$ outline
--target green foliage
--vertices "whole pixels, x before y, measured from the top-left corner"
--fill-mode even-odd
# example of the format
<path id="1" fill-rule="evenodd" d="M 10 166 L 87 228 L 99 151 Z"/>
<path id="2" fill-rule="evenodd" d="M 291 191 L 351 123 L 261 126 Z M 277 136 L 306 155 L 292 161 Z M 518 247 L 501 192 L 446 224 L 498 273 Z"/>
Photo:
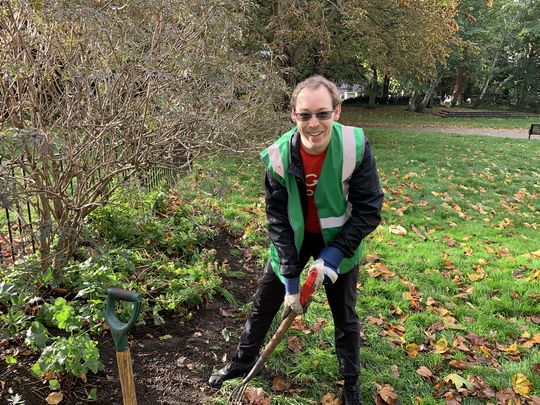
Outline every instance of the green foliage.
<path id="1" fill-rule="evenodd" d="M 75 315 L 75 308 L 71 305 L 63 298 L 60 297 L 55 299 L 53 304 L 46 303 L 42 308 L 42 313 L 41 315 L 46 323 L 64 330 L 71 332 L 81 328 L 82 323 Z"/>
<path id="2" fill-rule="evenodd" d="M 62 337 L 56 337 L 51 345 L 44 348 L 39 359 L 32 367 L 32 372 L 36 375 L 42 377 L 45 373 L 50 372 L 55 375 L 65 373 L 78 377 L 82 374 L 86 374 L 90 371 L 96 373 L 104 367 L 99 358 L 99 352 L 97 348 L 97 342 L 89 338 L 86 334 L 70 336 L 66 338 Z"/>
<path id="3" fill-rule="evenodd" d="M 28 329 L 26 333 L 26 337 L 24 343 L 25 345 L 34 349 L 43 349 L 47 344 L 50 340 L 50 336 L 47 328 L 42 325 L 39 321 L 34 321 Z"/>

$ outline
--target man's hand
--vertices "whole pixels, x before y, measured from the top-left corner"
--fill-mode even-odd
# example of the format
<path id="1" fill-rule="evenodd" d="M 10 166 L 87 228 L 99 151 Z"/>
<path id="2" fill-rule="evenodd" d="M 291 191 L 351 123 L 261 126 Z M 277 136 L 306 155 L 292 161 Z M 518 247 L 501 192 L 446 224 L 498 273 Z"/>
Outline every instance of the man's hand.
<path id="1" fill-rule="evenodd" d="M 295 278 L 285 278 L 285 286 L 286 292 L 284 302 L 284 308 L 282 316 L 282 320 L 287 317 L 291 310 L 298 314 L 303 314 L 303 309 L 300 303 L 300 276 Z"/>
<path id="2" fill-rule="evenodd" d="M 297 314 L 302 314 L 303 312 L 303 308 L 300 302 L 300 295 L 299 293 L 297 294 L 287 294 L 286 293 L 284 302 L 285 312 L 289 308 Z"/>
<path id="3" fill-rule="evenodd" d="M 322 263 L 324 278 L 323 285 L 329 285 L 334 284 L 338 278 L 338 273 L 339 265 L 343 258 L 343 253 L 338 249 L 334 247 L 330 246 L 322 249 L 319 254 L 319 257 L 315 263 L 319 262 L 317 266 L 321 267 L 320 260 Z"/>

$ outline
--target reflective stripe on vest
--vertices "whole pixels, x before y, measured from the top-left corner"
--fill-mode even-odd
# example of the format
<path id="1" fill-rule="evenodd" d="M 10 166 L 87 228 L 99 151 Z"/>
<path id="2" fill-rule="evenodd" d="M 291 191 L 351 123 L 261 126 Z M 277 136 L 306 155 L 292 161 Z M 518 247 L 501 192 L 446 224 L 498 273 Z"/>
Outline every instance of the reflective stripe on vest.
<path id="1" fill-rule="evenodd" d="M 354 133 L 354 127 L 348 126 L 342 126 L 342 149 L 343 153 L 342 168 L 342 178 L 343 196 L 347 201 L 349 188 L 349 180 L 352 176 L 356 165 L 356 141 Z M 352 209 L 350 202 L 347 202 L 347 208 L 345 213 L 338 217 L 320 218 L 320 224 L 323 229 L 339 227 L 343 226 L 347 222 L 351 215 Z"/>
<path id="2" fill-rule="evenodd" d="M 270 163 L 273 169 L 277 174 L 283 178 L 285 177 L 284 172 L 283 162 L 282 161 L 279 147 L 277 143 L 273 143 L 270 147 L 267 148 Z"/>

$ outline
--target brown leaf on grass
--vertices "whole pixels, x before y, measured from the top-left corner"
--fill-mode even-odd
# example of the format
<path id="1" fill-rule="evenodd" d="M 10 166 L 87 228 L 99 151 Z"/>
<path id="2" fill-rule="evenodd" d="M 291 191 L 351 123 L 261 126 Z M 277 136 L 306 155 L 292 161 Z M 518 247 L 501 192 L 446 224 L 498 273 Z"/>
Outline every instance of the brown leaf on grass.
<path id="1" fill-rule="evenodd" d="M 384 263 L 380 262 L 372 264 L 368 267 L 367 271 L 370 276 L 375 278 L 380 277 L 381 277 L 385 280 L 395 277 L 395 272 L 391 271 Z"/>
<path id="2" fill-rule="evenodd" d="M 540 270 L 534 270 L 526 279 L 527 281 L 540 280 Z"/>
<path id="3" fill-rule="evenodd" d="M 526 395 L 530 392 L 532 385 L 531 381 L 528 380 L 526 376 L 520 373 L 516 373 L 512 378 L 512 388 L 515 393 L 522 395 Z"/>
<path id="4" fill-rule="evenodd" d="M 380 317 L 367 316 L 366 318 L 367 322 L 371 324 L 375 324 L 379 326 L 384 325 L 386 321 L 385 321 L 383 317 L 379 316 Z"/>
<path id="5" fill-rule="evenodd" d="M 471 280 L 472 281 L 479 281 L 485 278 L 485 274 L 483 273 L 469 273 L 468 276 Z"/>
<path id="6" fill-rule="evenodd" d="M 509 388 L 504 390 L 496 392 L 496 398 L 499 404 L 513 404 L 517 405 L 521 403 L 515 393 L 511 388 Z"/>
<path id="7" fill-rule="evenodd" d="M 392 365 L 390 369 L 391 369 L 391 374 L 396 377 L 399 377 L 400 375 L 398 366 L 394 364 L 395 365 Z"/>
<path id="8" fill-rule="evenodd" d="M 291 387 L 291 382 L 281 376 L 278 376 L 273 379 L 272 383 L 271 390 L 279 392 L 287 390 Z"/>
<path id="9" fill-rule="evenodd" d="M 482 378 L 483 377 L 470 375 L 469 374 L 468 379 L 473 385 L 473 394 L 479 398 L 489 399 L 495 397 L 495 390 L 488 385 L 486 383 Z"/>
<path id="10" fill-rule="evenodd" d="M 266 398 L 265 395 L 264 390 L 261 388 L 252 387 L 248 387 L 244 393 L 243 397 L 247 404 L 252 405 L 270 405 L 270 398 Z"/>
<path id="11" fill-rule="evenodd" d="M 415 343 L 410 343 L 412 344 L 408 344 L 405 349 L 410 358 L 415 358 L 418 356 L 419 352 L 419 345 Z"/>
<path id="12" fill-rule="evenodd" d="M 407 231 L 406 230 L 403 226 L 399 225 L 390 225 L 389 228 L 390 233 L 400 236 L 405 236 L 407 235 Z"/>
<path id="13" fill-rule="evenodd" d="M 317 333 L 320 332 L 321 328 L 325 325 L 327 324 L 327 320 L 323 319 L 318 319 L 315 324 L 312 325 L 311 329 L 312 331 Z"/>
<path id="14" fill-rule="evenodd" d="M 425 366 L 422 366 L 416 370 L 416 373 L 420 376 L 428 380 L 429 380 L 433 377 L 433 373 L 432 372 L 429 368 Z"/>
<path id="15" fill-rule="evenodd" d="M 445 235 L 444 234 L 443 238 L 445 241 L 448 247 L 453 247 L 457 246 L 457 243 L 452 237 Z"/>
<path id="16" fill-rule="evenodd" d="M 527 317 L 526 319 L 531 322 L 535 324 L 540 324 L 540 316 L 530 316 L 532 317 Z"/>
<path id="17" fill-rule="evenodd" d="M 423 309 L 422 305 L 420 303 L 421 294 L 417 291 L 415 287 L 411 287 L 408 292 L 404 292 L 402 297 L 406 300 L 408 300 L 411 308 L 418 311 L 422 311 Z"/>
<path id="18" fill-rule="evenodd" d="M 453 341 L 452 343 L 452 347 L 463 352 L 470 352 L 470 350 L 468 346 L 465 344 L 467 343 L 464 337 L 460 336 L 456 336 Z"/>
<path id="19" fill-rule="evenodd" d="M 381 256 L 378 254 L 370 254 L 372 255 L 367 255 L 365 259 L 366 261 L 366 262 L 370 263 L 375 262 L 380 260 Z"/>
<path id="20" fill-rule="evenodd" d="M 340 397 L 336 396 L 336 394 L 334 393 L 328 393 L 321 397 L 320 401 L 321 405 L 342 405 L 342 401 Z"/>
<path id="21" fill-rule="evenodd" d="M 448 392 L 446 393 L 445 393 L 443 397 L 444 397 L 446 404 L 447 405 L 459 405 L 462 403 L 461 398 L 457 393 L 453 392 Z"/>
<path id="22" fill-rule="evenodd" d="M 536 363 L 531 366 L 531 370 L 536 374 L 540 376 L 540 363 Z"/>
<path id="23" fill-rule="evenodd" d="M 460 293 L 455 295 L 454 294 L 454 298 L 468 298 L 469 295 L 474 291 L 474 287 L 472 286 L 467 286 L 469 287 L 461 288 L 459 289 Z"/>
<path id="24" fill-rule="evenodd" d="M 468 367 L 467 363 L 461 360 L 451 360 L 449 363 L 449 367 L 454 368 L 452 369 L 464 370 L 468 368 Z"/>
<path id="25" fill-rule="evenodd" d="M 496 345 L 497 349 L 510 354 L 518 354 L 520 353 L 516 342 L 515 341 L 512 345 L 508 346 L 499 345 L 498 342 Z"/>
<path id="26" fill-rule="evenodd" d="M 376 405 L 395 405 L 397 402 L 397 395 L 394 390 L 392 386 L 388 384 L 382 385 L 375 383 L 377 387 L 377 392 L 375 397 L 374 397 Z"/>
<path id="27" fill-rule="evenodd" d="M 47 396 L 46 400 L 47 404 L 52 405 L 56 405 L 60 403 L 63 399 L 63 393 L 61 392 L 52 392 Z"/>
<path id="28" fill-rule="evenodd" d="M 298 337 L 296 336 L 290 336 L 288 339 L 288 346 L 289 350 L 290 350 L 296 354 L 298 354 L 300 353 L 302 349 L 300 341 Z"/>
<path id="29" fill-rule="evenodd" d="M 310 334 L 313 332 L 312 329 L 306 326 L 303 320 L 303 318 L 297 316 L 290 327 L 291 330 L 297 330 L 301 331 L 305 334 Z"/>
<path id="30" fill-rule="evenodd" d="M 435 343 L 433 347 L 436 352 L 442 354 L 448 351 L 449 350 L 447 338 L 442 337 Z"/>

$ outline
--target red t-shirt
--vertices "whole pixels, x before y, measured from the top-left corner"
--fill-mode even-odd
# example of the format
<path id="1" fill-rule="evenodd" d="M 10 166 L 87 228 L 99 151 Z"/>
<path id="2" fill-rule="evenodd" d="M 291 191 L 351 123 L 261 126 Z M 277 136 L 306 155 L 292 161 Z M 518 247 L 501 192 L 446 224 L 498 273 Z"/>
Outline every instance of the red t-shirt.
<path id="1" fill-rule="evenodd" d="M 306 152 L 302 146 L 300 148 L 300 154 L 304 170 L 306 180 L 307 192 L 307 217 L 305 227 L 305 231 L 311 233 L 321 233 L 321 230 L 314 196 L 317 185 L 326 154 L 326 150 L 317 155 L 313 155 Z"/>

